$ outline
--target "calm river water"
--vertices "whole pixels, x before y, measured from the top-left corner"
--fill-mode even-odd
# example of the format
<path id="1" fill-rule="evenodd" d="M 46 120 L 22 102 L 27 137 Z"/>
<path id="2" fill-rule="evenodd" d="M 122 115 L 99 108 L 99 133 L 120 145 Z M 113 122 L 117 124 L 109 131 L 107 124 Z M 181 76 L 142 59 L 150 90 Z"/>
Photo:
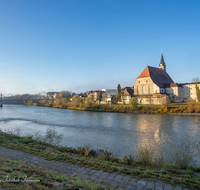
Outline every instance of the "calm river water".
<path id="1" fill-rule="evenodd" d="M 141 114 L 113 113 L 101 112 L 76 111 L 74 110 L 60 109 L 45 107 L 17 105 L 4 105 L 4 107 L 0 109 L 0 129 L 12 129 L 16 127 L 20 127 L 23 132 L 34 133 L 40 130 L 41 134 L 45 134 L 46 129 L 50 126 L 55 126 L 56 130 L 64 135 L 64 138 L 62 144 L 71 147 L 83 146 L 86 144 L 90 143 L 91 147 L 95 149 L 105 149 L 122 154 L 133 154 L 139 144 L 151 144 L 158 151 L 167 152 L 175 144 L 182 142 L 187 137 L 192 141 L 196 139 L 200 141 L 200 117 L 198 116 L 157 115 Z"/>

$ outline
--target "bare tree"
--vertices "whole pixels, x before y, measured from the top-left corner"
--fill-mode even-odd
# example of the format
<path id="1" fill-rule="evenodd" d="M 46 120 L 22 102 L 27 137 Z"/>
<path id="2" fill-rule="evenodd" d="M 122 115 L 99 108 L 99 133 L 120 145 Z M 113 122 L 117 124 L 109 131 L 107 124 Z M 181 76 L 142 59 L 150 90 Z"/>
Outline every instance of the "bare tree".
<path id="1" fill-rule="evenodd" d="M 161 108 L 163 108 L 163 109 L 169 106 L 170 102 L 171 104 L 169 97 L 167 96 L 165 96 L 161 98 Z"/>
<path id="2" fill-rule="evenodd" d="M 191 81 L 195 83 L 196 83 L 200 82 L 200 81 L 199 77 L 196 77 L 191 80 Z"/>

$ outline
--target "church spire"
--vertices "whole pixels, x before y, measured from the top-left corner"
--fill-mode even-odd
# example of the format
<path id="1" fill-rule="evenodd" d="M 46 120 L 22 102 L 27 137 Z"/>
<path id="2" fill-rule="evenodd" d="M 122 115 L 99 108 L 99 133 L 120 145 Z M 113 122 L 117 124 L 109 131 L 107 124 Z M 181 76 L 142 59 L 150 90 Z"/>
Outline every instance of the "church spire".
<path id="1" fill-rule="evenodd" d="M 159 66 L 159 68 L 166 72 L 166 65 L 164 61 L 163 54 L 161 51 L 161 58 Z"/>

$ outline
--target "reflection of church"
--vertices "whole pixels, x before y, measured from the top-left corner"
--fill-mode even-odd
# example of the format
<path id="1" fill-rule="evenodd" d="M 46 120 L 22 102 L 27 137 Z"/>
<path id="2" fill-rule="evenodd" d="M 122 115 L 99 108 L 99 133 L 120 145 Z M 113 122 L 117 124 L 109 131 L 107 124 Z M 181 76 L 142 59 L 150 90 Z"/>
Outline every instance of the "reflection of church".
<path id="1" fill-rule="evenodd" d="M 166 70 L 166 65 L 164 61 L 163 54 L 161 54 L 161 60 L 158 68 L 147 66 L 143 71 L 137 78 L 134 85 L 134 95 L 138 98 L 138 102 L 142 104 L 159 104 L 161 103 L 161 99 L 167 96 L 169 97 L 172 102 L 179 102 L 186 101 L 189 99 L 197 100 L 195 85 L 194 83 L 192 84 L 182 84 L 174 83 L 173 81 L 167 73 Z M 200 88 L 200 83 L 198 85 Z"/>

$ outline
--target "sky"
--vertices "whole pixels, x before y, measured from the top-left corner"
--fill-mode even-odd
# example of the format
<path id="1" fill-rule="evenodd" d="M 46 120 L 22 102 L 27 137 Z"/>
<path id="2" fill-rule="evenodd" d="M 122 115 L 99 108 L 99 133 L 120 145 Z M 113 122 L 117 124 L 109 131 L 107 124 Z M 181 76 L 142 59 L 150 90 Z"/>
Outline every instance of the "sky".
<path id="1" fill-rule="evenodd" d="M 187 0 L 140 0 L 52 0 L 0 0 L 0 93 L 7 94 L 11 93 L 16 94 L 22 94 L 27 93 L 34 94 L 43 91 L 61 91 L 65 90 L 78 93 L 90 90 L 96 90 L 104 88 L 115 89 L 119 83 L 122 87 L 134 85 L 136 79 L 147 65 L 155 67 L 159 66 L 162 49 L 167 71 L 167 72 L 174 81 L 178 83 L 189 83 L 195 77 L 200 77 L 200 62 L 199 58 L 200 52 L 200 0 L 195 0 L 191 1 Z"/>

